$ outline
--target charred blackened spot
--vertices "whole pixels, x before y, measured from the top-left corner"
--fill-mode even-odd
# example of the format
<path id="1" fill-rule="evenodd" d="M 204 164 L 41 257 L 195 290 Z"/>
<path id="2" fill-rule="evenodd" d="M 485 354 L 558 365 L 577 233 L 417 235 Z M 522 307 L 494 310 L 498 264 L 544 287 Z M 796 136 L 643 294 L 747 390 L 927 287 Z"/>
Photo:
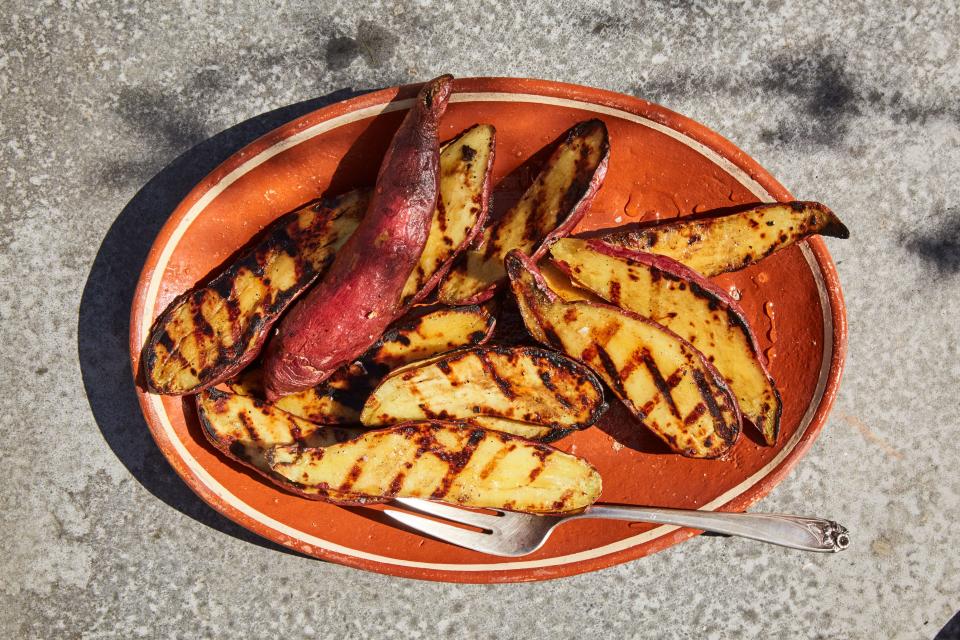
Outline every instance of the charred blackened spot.
<path id="1" fill-rule="evenodd" d="M 451 374 L 452 370 L 450 363 L 446 360 L 441 360 L 436 363 L 438 369 L 443 373 L 448 376 Z"/>
<path id="2" fill-rule="evenodd" d="M 595 349 L 595 354 L 609 379 L 610 384 L 621 397 L 626 397 L 626 392 L 616 366 L 611 357 L 601 345 L 594 345 Z"/>
<path id="3" fill-rule="evenodd" d="M 349 491 L 362 473 L 362 467 L 359 462 L 353 465 L 347 475 L 347 476 L 339 488 L 340 491 Z"/>
<path id="4" fill-rule="evenodd" d="M 238 459 L 245 461 L 249 461 L 249 457 L 245 446 L 242 442 L 235 440 L 230 443 L 229 450 L 230 455 Z"/>
<path id="5" fill-rule="evenodd" d="M 688 245 L 692 245 L 697 243 L 700 242 L 701 238 L 702 237 L 698 234 L 694 233 L 688 237 Z"/>
<path id="6" fill-rule="evenodd" d="M 548 343 L 557 347 L 562 347 L 563 343 L 560 337 L 552 327 L 548 326 L 543 326 L 542 330 L 546 338 Z"/>
<path id="7" fill-rule="evenodd" d="M 764 224 L 769 227 L 773 227 L 775 223 L 773 220 L 769 220 Z"/>
<path id="8" fill-rule="evenodd" d="M 811 227 L 815 226 L 817 224 L 818 220 L 816 215 L 815 214 L 811 214 L 808 218 L 807 220 L 807 224 Z"/>
<path id="9" fill-rule="evenodd" d="M 656 268 L 651 267 L 649 271 L 650 275 L 651 283 L 657 283 L 662 278 L 663 272 Z"/>
<path id="10" fill-rule="evenodd" d="M 684 424 L 689 426 L 698 420 L 707 410 L 707 406 L 702 402 L 697 404 L 694 408 L 683 420 Z"/>
<path id="11" fill-rule="evenodd" d="M 786 233 L 781 233 L 778 239 L 780 243 L 785 243 L 788 241 L 788 237 Z"/>
<path id="12" fill-rule="evenodd" d="M 681 368 L 676 370 L 666 379 L 666 383 L 669 388 L 673 388 L 677 387 L 682 380 L 685 375 L 685 371 Z"/>
<path id="13" fill-rule="evenodd" d="M 390 484 L 388 488 L 388 495 L 392 496 L 396 496 L 399 492 L 402 487 L 406 474 L 403 472 L 399 472 L 393 479 Z"/>
<path id="14" fill-rule="evenodd" d="M 462 145 L 461 151 L 462 159 L 466 162 L 472 162 L 476 155 L 478 151 L 467 145 Z"/>
<path id="15" fill-rule="evenodd" d="M 703 440 L 703 445 L 706 449 L 710 449 L 713 445 L 713 441 L 712 436 L 708 436 Z"/>
<path id="16" fill-rule="evenodd" d="M 565 310 L 563 317 L 565 321 L 569 323 L 575 322 L 577 318 L 577 311 L 575 307 L 571 306 Z"/>
<path id="17" fill-rule="evenodd" d="M 393 340 L 402 346 L 407 347 L 411 345 L 411 340 L 406 334 L 402 333 L 398 333 Z"/>
<path id="18" fill-rule="evenodd" d="M 160 332 L 156 340 L 158 344 L 164 347 L 168 352 L 172 352 L 175 344 L 168 331 L 164 330 L 165 331 Z"/>
<path id="19" fill-rule="evenodd" d="M 612 280 L 609 285 L 610 301 L 615 304 L 619 303 L 621 296 L 621 286 L 618 281 Z"/>
<path id="20" fill-rule="evenodd" d="M 474 412 L 472 413 L 479 414 L 481 411 L 481 409 L 479 405 L 472 405 L 474 406 L 470 409 Z"/>
<path id="21" fill-rule="evenodd" d="M 685 282 L 680 282 L 678 286 L 678 287 L 681 291 L 686 290 L 687 287 Z"/>
<path id="22" fill-rule="evenodd" d="M 628 270 L 627 275 L 628 279 L 635 282 L 639 280 L 639 276 L 632 270 Z"/>
<path id="23" fill-rule="evenodd" d="M 477 344 L 481 342 L 486 336 L 486 332 L 481 330 L 470 333 L 468 339 L 471 344 Z"/>
<path id="24" fill-rule="evenodd" d="M 751 228 L 755 228 L 754 229 L 759 227 L 759 223 L 756 219 L 752 218 L 748 218 L 748 224 Z"/>
<path id="25" fill-rule="evenodd" d="M 649 231 L 645 234 L 644 238 L 647 248 L 651 248 L 657 243 L 658 237 L 657 232 L 653 231 Z"/>

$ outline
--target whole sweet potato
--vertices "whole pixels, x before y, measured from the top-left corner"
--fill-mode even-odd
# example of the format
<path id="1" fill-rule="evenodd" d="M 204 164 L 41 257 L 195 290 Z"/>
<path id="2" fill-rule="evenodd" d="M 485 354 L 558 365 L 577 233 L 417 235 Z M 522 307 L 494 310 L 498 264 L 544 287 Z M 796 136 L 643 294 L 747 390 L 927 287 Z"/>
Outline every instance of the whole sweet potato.
<path id="1" fill-rule="evenodd" d="M 439 162 L 438 127 L 452 89 L 452 76 L 446 75 L 432 80 L 424 86 L 394 137 L 382 163 L 365 221 L 337 254 L 324 280 L 290 311 L 268 346 L 265 361 L 265 389 L 269 399 L 311 387 L 325 380 L 341 366 L 362 354 L 403 311 L 401 296 L 406 282 L 419 260 L 427 240 L 438 196 L 439 184 L 438 168 Z"/>

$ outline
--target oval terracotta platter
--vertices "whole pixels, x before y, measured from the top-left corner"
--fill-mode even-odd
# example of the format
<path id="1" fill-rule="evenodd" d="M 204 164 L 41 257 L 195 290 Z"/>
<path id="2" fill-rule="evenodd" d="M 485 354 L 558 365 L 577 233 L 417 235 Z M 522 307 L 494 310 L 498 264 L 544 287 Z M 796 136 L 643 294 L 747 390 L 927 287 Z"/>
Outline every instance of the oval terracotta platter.
<path id="1" fill-rule="evenodd" d="M 726 461 L 692 460 L 675 455 L 634 423 L 611 397 L 611 409 L 598 426 L 563 439 L 557 446 L 586 458 L 603 474 L 602 502 L 735 511 L 745 510 L 769 492 L 804 455 L 823 426 L 839 385 L 846 344 L 844 307 L 836 270 L 821 239 L 815 238 L 778 253 L 751 268 L 716 279 L 725 288 L 736 290 L 767 356 L 784 401 L 781 435 L 776 447 L 764 447 L 748 427 Z M 645 556 L 692 537 L 698 532 L 672 527 L 583 519 L 560 527 L 541 551 L 523 558 L 505 559 L 469 551 L 395 527 L 375 508 L 343 508 L 300 498 L 277 488 L 219 454 L 206 442 L 192 413 L 192 400 L 139 392 L 145 418 L 160 449 L 188 485 L 212 507 L 253 532 L 306 554 L 371 571 L 423 579 L 471 582 L 500 582 L 540 580 L 590 571 Z M 479 78 L 458 80 L 441 132 L 443 140 L 476 123 L 491 123 L 498 129 L 494 179 L 507 191 L 523 178 L 523 163 L 577 121 L 601 117 L 610 131 L 611 157 L 606 181 L 578 230 L 587 230 L 750 203 L 792 199 L 789 193 L 755 161 L 711 130 L 661 107 L 635 98 L 590 88 L 536 80 Z M 374 92 L 315 111 L 285 125 L 239 151 L 199 183 L 172 214 L 158 236 L 143 269 L 132 310 L 131 353 L 134 370 L 152 321 L 176 295 L 190 288 L 273 219 L 314 198 L 373 183 L 382 156 L 417 87 L 401 87 Z"/>

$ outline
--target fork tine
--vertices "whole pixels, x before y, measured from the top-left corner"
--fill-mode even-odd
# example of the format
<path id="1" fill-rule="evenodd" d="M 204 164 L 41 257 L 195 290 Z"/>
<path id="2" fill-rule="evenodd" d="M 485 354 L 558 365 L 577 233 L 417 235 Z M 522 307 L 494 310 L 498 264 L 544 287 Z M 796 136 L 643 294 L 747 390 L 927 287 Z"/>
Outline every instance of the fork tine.
<path id="1" fill-rule="evenodd" d="M 500 523 L 502 515 L 491 515 L 430 501 L 415 499 L 400 498 L 393 501 L 415 510 L 442 518 L 450 521 L 473 526 L 493 531 Z"/>
<path id="2" fill-rule="evenodd" d="M 390 517 L 411 528 L 446 542 L 473 550 L 496 555 L 506 555 L 494 545 L 490 544 L 489 540 L 492 536 L 488 534 L 476 532 L 432 520 L 402 511 L 391 509 L 384 509 L 383 513 Z"/>

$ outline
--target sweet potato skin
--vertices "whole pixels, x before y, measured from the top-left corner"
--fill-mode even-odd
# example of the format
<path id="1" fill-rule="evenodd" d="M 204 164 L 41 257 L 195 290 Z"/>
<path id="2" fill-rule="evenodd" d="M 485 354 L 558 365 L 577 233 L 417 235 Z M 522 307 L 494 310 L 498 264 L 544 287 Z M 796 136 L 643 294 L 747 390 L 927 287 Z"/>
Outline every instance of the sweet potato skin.
<path id="1" fill-rule="evenodd" d="M 452 89 L 452 76 L 440 76 L 424 86 L 394 137 L 382 163 L 365 221 L 337 254 L 324 280 L 293 308 L 268 346 L 265 359 L 265 389 L 270 399 L 314 386 L 333 374 L 338 368 L 362 354 L 403 311 L 401 297 L 404 285 L 419 260 L 429 234 L 439 190 L 439 155 L 438 128 Z"/>

